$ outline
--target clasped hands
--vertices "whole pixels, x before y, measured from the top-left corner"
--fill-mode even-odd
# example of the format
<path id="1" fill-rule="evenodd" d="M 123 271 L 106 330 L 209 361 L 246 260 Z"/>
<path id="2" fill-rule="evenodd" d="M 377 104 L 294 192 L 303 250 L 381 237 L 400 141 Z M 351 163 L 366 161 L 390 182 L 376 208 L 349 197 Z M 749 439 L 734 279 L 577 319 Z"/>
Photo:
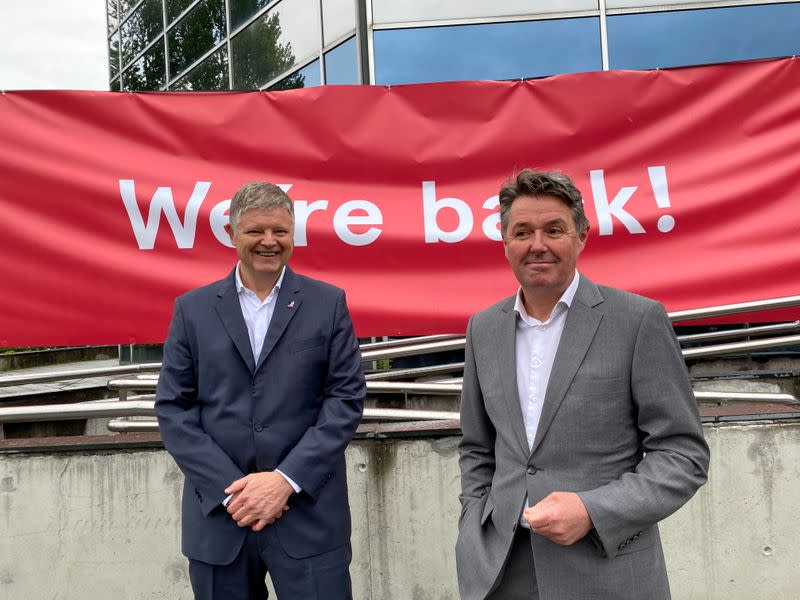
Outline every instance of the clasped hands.
<path id="1" fill-rule="evenodd" d="M 566 492 L 552 492 L 541 501 L 523 511 L 523 518 L 530 526 L 533 533 L 540 535 L 559 545 L 570 545 L 587 535 L 594 525 L 581 499 L 576 493 Z"/>
<path id="2" fill-rule="evenodd" d="M 279 473 L 275 471 L 269 471 L 250 474 L 235 481 L 225 489 L 225 493 L 233 495 L 227 506 L 227 511 L 237 523 L 239 527 L 250 527 L 254 531 L 260 531 L 280 518 L 285 511 L 289 510 L 287 503 L 289 498 L 294 491 L 286 479 Z"/>

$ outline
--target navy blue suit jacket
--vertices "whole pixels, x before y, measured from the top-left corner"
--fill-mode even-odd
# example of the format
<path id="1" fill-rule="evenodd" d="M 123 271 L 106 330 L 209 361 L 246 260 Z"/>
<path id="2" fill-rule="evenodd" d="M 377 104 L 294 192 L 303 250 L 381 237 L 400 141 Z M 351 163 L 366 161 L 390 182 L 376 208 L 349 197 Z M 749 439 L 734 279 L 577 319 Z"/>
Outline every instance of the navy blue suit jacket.
<path id="1" fill-rule="evenodd" d="M 324 552 L 350 542 L 350 523 L 344 451 L 361 418 L 366 390 L 357 343 L 342 289 L 294 273 L 287 267 L 260 357 L 255 362 L 237 294 L 234 271 L 224 279 L 181 295 L 175 304 L 156 394 L 156 408 L 162 440 L 186 477 L 182 503 L 182 551 L 188 558 L 218 565 L 228 564 L 237 556 L 246 535 L 222 506 L 227 485 L 249 473 L 280 469 L 303 489 L 289 498 L 290 509 L 273 526 L 286 553 L 298 559 Z"/>

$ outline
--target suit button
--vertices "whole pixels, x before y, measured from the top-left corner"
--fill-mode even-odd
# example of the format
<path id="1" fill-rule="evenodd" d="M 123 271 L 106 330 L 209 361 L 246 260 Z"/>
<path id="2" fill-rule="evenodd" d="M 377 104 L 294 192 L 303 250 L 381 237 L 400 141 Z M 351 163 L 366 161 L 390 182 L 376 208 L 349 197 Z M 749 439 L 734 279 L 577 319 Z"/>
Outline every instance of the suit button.
<path id="1" fill-rule="evenodd" d="M 255 424 L 254 428 L 256 432 L 260 432 L 263 430 L 263 426 L 259 423 Z"/>
<path id="2" fill-rule="evenodd" d="M 532 475 L 536 474 L 537 472 L 537 468 L 534 466 L 529 466 L 527 469 L 527 474 Z"/>

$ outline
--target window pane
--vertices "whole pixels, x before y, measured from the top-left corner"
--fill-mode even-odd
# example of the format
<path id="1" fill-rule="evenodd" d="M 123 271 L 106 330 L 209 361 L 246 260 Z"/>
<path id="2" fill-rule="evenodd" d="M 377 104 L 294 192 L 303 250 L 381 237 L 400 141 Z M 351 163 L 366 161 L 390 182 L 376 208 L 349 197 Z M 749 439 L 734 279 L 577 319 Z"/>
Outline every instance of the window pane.
<path id="1" fill-rule="evenodd" d="M 120 80 L 118 79 L 114 79 L 110 84 L 110 91 L 120 91 Z"/>
<path id="2" fill-rule="evenodd" d="M 168 24 L 171 24 L 194 0 L 166 0 L 166 12 Z"/>
<path id="3" fill-rule="evenodd" d="M 562 73 L 598 70 L 602 67 L 600 44 L 599 18 L 582 18 L 407 29 L 377 30 L 374 35 L 376 83 L 391 84 L 478 79 L 506 79 L 539 77 Z"/>
<path id="4" fill-rule="evenodd" d="M 282 73 L 289 70 L 296 64 L 319 52 L 320 44 L 320 26 L 317 0 L 284 0 L 274 9 L 262 16 L 232 39 L 233 65 L 233 84 L 236 89 L 256 89 Z"/>
<path id="5" fill-rule="evenodd" d="M 138 0 L 119 0 L 119 18 L 122 19 L 129 14 L 132 8 L 137 4 Z"/>
<path id="6" fill-rule="evenodd" d="M 355 38 L 351 38 L 325 54 L 326 84 L 358 84 L 358 74 Z"/>
<path id="7" fill-rule="evenodd" d="M 267 91 L 279 91 L 293 89 L 312 87 L 321 85 L 319 60 L 315 60 L 310 64 L 271 86 Z"/>
<path id="8" fill-rule="evenodd" d="M 122 25 L 122 44 L 123 64 L 127 64 L 132 59 L 156 37 L 163 29 L 163 18 L 161 0 L 146 0 Z"/>
<path id="9" fill-rule="evenodd" d="M 119 42 L 120 36 L 119 32 L 115 32 L 108 41 L 109 45 L 109 72 L 112 79 L 119 74 Z"/>
<path id="10" fill-rule="evenodd" d="M 117 0 L 107 0 L 106 4 L 107 6 L 107 23 L 108 31 L 111 31 L 118 27 L 119 23 L 118 12 L 118 7 Z"/>
<path id="11" fill-rule="evenodd" d="M 268 5 L 273 0 L 230 0 L 230 7 L 231 27 L 234 29 L 246 21 L 261 9 Z"/>
<path id="12" fill-rule="evenodd" d="M 224 0 L 205 0 L 196 6 L 179 22 L 168 33 L 170 61 L 170 77 L 172 78 L 180 74 L 189 66 L 223 39 L 226 34 L 226 30 Z"/>
<path id="13" fill-rule="evenodd" d="M 474 18 L 544 14 L 590 10 L 598 10 L 598 0 L 553 0 L 534 2 L 530 0 L 493 0 L 489 2 L 484 0 L 372 0 L 374 23 L 383 23 L 449 19 Z"/>
<path id="14" fill-rule="evenodd" d="M 354 0 L 322 0 L 323 4 L 324 44 L 327 45 L 349 33 L 355 32 L 355 25 L 356 17 Z"/>
<path id="15" fill-rule="evenodd" d="M 775 4 L 767 5 L 608 16 L 609 63 L 611 69 L 648 69 L 784 56 L 800 53 L 800 4 Z"/>
<path id="16" fill-rule="evenodd" d="M 125 90 L 131 91 L 159 90 L 165 83 L 165 65 L 164 42 L 162 37 L 142 56 L 131 65 L 122 75 Z"/>
<path id="17" fill-rule="evenodd" d="M 606 0 L 606 9 L 629 8 L 656 7 L 663 7 L 668 4 L 671 8 L 677 8 L 676 5 L 689 4 L 697 5 L 700 4 L 709 4 L 719 0 L 669 0 L 668 2 L 664 0 Z"/>
<path id="18" fill-rule="evenodd" d="M 229 89 L 228 80 L 228 65 L 227 48 L 223 46 L 174 84 L 171 89 L 179 91 L 219 91 Z"/>

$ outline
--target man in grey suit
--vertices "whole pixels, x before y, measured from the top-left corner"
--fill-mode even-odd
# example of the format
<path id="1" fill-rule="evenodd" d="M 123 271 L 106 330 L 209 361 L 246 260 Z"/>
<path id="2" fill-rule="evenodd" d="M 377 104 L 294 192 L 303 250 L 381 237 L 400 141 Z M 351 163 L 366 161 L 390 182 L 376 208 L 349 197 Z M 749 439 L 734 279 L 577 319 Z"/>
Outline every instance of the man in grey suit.
<path id="1" fill-rule="evenodd" d="M 569 178 L 557 172 L 537 172 L 525 169 L 499 191 L 501 228 L 506 257 L 520 285 L 519 293 L 473 316 L 468 328 L 461 412 L 463 436 L 459 449 L 462 480 L 462 508 L 456 552 L 460 593 L 463 600 L 503 599 L 580 600 L 659 600 L 671 597 L 657 524 L 684 504 L 706 480 L 709 455 L 681 352 L 663 306 L 649 299 L 595 284 L 576 271 L 576 262 L 587 241 L 589 225 L 579 191 Z"/>

